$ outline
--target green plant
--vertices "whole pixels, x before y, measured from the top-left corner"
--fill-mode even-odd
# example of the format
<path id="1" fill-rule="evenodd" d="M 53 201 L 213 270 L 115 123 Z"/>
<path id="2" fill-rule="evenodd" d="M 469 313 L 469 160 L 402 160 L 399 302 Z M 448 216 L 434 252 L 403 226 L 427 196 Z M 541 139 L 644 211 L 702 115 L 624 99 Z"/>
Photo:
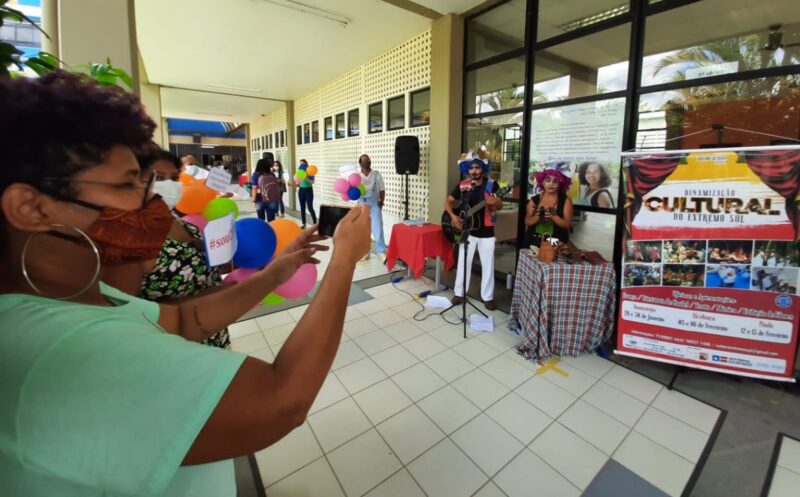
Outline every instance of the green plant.
<path id="1" fill-rule="evenodd" d="M 12 75 L 10 68 L 15 65 L 19 71 L 26 65 L 38 73 L 41 70 L 46 70 L 54 60 L 56 65 L 48 70 L 51 70 L 57 67 L 58 60 L 49 54 L 44 54 L 45 58 L 37 57 L 30 58 L 24 61 L 20 58 L 23 53 L 11 44 L 0 40 L 0 77 Z M 36 27 L 43 35 L 49 39 L 49 37 L 39 26 L 23 13 L 15 9 L 8 7 L 8 0 L 0 0 L 0 28 L 8 21 L 21 22 L 27 22 Z"/>
<path id="2" fill-rule="evenodd" d="M 52 54 L 42 51 L 38 56 L 22 59 L 23 52 L 19 50 L 11 44 L 0 40 L 0 77 L 13 77 L 19 74 L 26 66 L 37 74 L 42 75 L 57 69 L 62 65 L 66 70 L 82 74 L 87 78 L 93 79 L 102 85 L 123 87 L 123 83 L 129 89 L 133 89 L 133 81 L 131 76 L 122 69 L 114 67 L 108 58 L 105 63 L 93 63 L 72 67 L 62 61 Z M 19 11 L 8 7 L 8 0 L 0 0 L 0 28 L 7 21 L 26 22 L 31 24 L 49 39 L 48 35 L 36 23 Z M 11 67 L 16 67 L 18 71 L 12 71 Z"/>

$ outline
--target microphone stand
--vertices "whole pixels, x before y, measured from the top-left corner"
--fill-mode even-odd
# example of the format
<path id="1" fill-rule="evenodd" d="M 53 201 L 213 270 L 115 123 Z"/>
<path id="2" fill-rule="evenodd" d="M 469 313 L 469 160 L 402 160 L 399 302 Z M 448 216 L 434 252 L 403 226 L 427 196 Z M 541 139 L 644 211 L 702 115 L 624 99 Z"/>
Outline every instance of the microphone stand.
<path id="1" fill-rule="evenodd" d="M 462 246 L 463 256 L 463 261 L 461 270 L 463 271 L 462 288 L 463 297 L 461 303 L 462 312 L 460 320 L 463 326 L 463 338 L 466 338 L 466 329 L 467 325 L 466 312 L 467 303 L 485 318 L 488 316 L 470 301 L 467 295 L 467 276 L 469 236 L 469 230 L 467 229 L 466 216 L 469 206 L 462 200 L 460 207 L 460 217 L 462 220 L 462 228 L 458 244 Z M 451 304 L 450 306 L 439 313 L 441 315 L 453 308 L 458 304 Z M 475 182 L 473 180 L 472 184 L 474 189 Z M 462 192 L 462 198 L 465 192 Z"/>

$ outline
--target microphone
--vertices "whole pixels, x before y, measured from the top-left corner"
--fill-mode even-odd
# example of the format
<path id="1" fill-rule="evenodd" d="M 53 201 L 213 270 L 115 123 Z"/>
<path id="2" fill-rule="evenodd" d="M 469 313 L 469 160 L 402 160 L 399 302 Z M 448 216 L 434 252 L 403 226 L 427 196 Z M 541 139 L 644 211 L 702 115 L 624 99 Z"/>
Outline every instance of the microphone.
<path id="1" fill-rule="evenodd" d="M 477 186 L 477 184 L 475 180 L 472 180 L 471 183 L 471 190 L 474 190 Z"/>

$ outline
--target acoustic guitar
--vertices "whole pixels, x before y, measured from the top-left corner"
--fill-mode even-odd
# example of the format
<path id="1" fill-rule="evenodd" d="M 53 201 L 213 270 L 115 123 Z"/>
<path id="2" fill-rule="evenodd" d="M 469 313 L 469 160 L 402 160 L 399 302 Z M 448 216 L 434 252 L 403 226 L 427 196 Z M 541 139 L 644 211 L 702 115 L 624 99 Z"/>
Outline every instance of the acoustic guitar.
<path id="1" fill-rule="evenodd" d="M 480 223 L 478 212 L 486 205 L 488 198 L 471 207 L 466 211 L 460 210 L 459 215 L 462 222 L 462 226 L 466 229 L 462 232 L 469 232 L 474 230 Z M 449 213 L 445 210 L 442 215 L 441 222 L 442 230 L 445 237 L 450 243 L 458 243 L 461 238 L 462 230 L 457 229 L 453 224 Z M 506 194 L 511 190 L 511 186 L 501 186 L 491 197 L 501 197 Z M 458 202 L 454 208 L 459 205 Z"/>

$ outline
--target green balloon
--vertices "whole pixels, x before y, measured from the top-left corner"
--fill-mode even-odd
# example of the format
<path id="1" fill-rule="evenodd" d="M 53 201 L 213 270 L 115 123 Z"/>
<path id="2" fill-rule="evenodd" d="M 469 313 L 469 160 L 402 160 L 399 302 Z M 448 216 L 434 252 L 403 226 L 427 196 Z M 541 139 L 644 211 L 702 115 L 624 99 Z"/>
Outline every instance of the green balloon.
<path id="1" fill-rule="evenodd" d="M 302 187 L 307 188 L 307 187 L 311 187 L 312 185 L 309 181 L 305 180 L 300 183 L 301 188 Z"/>
<path id="2" fill-rule="evenodd" d="M 284 301 L 286 299 L 285 298 L 278 295 L 273 292 L 268 295 L 263 299 L 262 300 L 262 304 L 267 305 L 275 305 L 280 303 Z"/>
<path id="3" fill-rule="evenodd" d="M 307 176 L 307 172 L 303 170 L 297 170 L 295 174 L 296 177 L 301 180 L 305 180 Z"/>
<path id="4" fill-rule="evenodd" d="M 363 183 L 360 183 L 357 188 L 358 188 L 361 193 L 362 196 L 364 196 L 366 192 L 366 188 Z"/>
<path id="5" fill-rule="evenodd" d="M 235 218 L 237 218 L 239 214 L 239 210 L 237 204 L 232 200 L 228 198 L 217 198 L 210 201 L 203 210 L 202 214 L 205 219 L 209 221 L 223 217 L 233 212 Z"/>

